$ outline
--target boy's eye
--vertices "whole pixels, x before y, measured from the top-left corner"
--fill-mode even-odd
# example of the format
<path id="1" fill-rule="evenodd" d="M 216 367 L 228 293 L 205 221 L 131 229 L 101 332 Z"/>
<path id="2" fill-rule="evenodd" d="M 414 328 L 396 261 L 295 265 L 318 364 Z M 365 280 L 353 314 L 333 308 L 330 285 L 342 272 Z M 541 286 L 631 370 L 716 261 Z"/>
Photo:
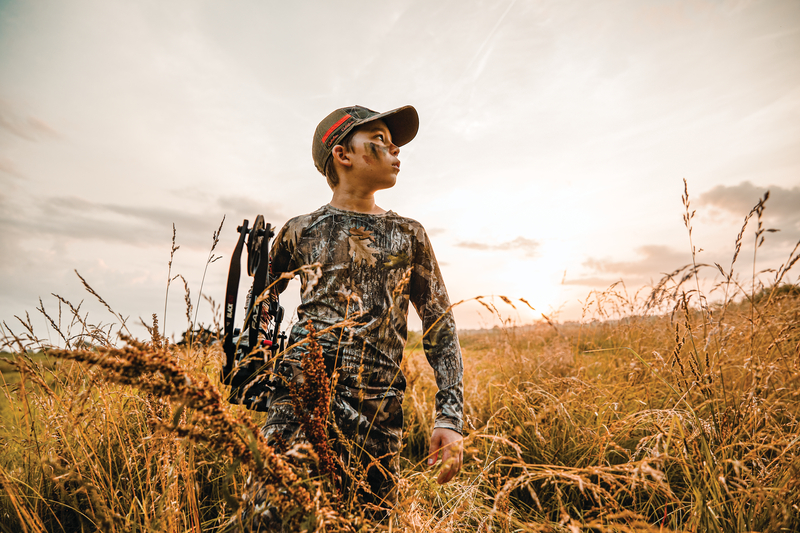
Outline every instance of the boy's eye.
<path id="1" fill-rule="evenodd" d="M 379 134 L 378 133 L 377 138 L 383 142 L 384 141 L 385 141 L 383 134 Z"/>

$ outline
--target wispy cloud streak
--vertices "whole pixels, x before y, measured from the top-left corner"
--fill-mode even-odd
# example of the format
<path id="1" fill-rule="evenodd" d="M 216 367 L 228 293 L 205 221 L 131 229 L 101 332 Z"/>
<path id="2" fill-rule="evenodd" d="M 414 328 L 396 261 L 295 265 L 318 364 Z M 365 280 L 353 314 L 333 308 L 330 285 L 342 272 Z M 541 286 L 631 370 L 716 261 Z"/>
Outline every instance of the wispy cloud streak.
<path id="1" fill-rule="evenodd" d="M 538 241 L 532 240 L 521 236 L 509 241 L 497 244 L 472 241 L 462 241 L 455 244 L 458 247 L 475 250 L 486 251 L 509 251 L 516 250 L 523 251 L 525 256 L 530 257 L 536 256 L 540 245 Z"/>

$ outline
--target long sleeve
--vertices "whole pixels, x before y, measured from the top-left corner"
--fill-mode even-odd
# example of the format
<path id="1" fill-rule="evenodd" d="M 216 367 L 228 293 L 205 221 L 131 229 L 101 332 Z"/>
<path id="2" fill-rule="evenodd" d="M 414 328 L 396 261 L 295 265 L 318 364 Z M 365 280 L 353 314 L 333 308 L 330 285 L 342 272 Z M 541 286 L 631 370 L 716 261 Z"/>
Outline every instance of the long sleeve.
<path id="1" fill-rule="evenodd" d="M 292 219 L 279 230 L 272 244 L 270 251 L 270 278 L 274 281 L 282 274 L 293 270 L 297 268 L 294 259 L 294 252 L 296 245 L 298 226 L 296 219 Z M 277 281 L 270 292 L 274 295 L 282 293 L 288 285 L 289 279 L 283 279 Z"/>
<path id="2" fill-rule="evenodd" d="M 423 231 L 415 250 L 411 283 L 410 299 L 422 320 L 423 330 L 423 346 L 426 357 L 433 370 L 438 389 L 435 399 L 436 411 L 435 427 L 452 429 L 461 433 L 463 429 L 463 362 L 453 314 L 440 270 L 427 235 Z"/>

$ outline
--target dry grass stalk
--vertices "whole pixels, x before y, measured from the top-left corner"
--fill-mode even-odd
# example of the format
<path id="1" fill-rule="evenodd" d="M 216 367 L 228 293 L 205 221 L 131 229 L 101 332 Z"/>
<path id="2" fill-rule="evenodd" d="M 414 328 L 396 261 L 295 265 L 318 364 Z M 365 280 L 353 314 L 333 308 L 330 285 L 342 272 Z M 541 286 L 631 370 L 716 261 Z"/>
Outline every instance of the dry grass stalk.
<path id="1" fill-rule="evenodd" d="M 303 378 L 300 383 L 290 383 L 290 388 L 294 410 L 303 428 L 304 433 L 312 446 L 318 459 L 320 474 L 328 476 L 332 481 L 336 474 L 336 461 L 333 452 L 328 443 L 328 429 L 330 410 L 331 392 L 331 380 L 327 373 L 323 351 L 317 340 L 317 335 L 313 325 L 309 323 L 307 327 L 309 331 L 308 342 L 302 362 L 302 370 Z"/>

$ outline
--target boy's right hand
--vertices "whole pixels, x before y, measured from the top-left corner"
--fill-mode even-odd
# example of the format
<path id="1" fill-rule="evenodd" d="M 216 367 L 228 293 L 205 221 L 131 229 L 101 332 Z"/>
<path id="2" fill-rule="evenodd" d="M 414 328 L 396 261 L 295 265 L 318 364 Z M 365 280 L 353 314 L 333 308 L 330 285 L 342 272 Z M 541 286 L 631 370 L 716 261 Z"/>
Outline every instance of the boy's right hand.
<path id="1" fill-rule="evenodd" d="M 432 433 L 430 448 L 427 464 L 431 466 L 435 465 L 439 457 L 441 450 L 441 455 L 443 467 L 437 479 L 438 484 L 443 484 L 448 482 L 460 471 L 463 460 L 463 436 L 454 430 L 443 428 L 435 428 Z"/>

